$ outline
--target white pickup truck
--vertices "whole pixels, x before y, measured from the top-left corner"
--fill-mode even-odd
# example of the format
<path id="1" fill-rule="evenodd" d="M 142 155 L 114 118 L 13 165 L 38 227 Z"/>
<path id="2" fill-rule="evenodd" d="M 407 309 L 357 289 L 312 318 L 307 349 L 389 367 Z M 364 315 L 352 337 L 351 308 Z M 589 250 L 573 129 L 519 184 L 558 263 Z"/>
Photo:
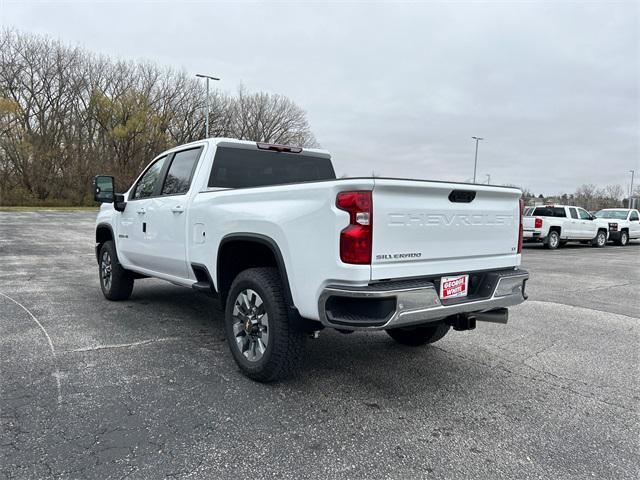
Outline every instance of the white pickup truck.
<path id="1" fill-rule="evenodd" d="M 102 293 L 109 300 L 125 300 L 131 295 L 135 278 L 155 277 L 218 296 L 225 311 L 225 331 L 233 357 L 246 376 L 261 381 L 271 381 L 289 374 L 298 365 L 305 339 L 327 326 L 345 333 L 357 330 L 384 330 L 399 343 L 416 346 L 437 341 L 451 329 L 464 330 L 475 328 L 476 320 L 507 323 L 507 307 L 524 302 L 527 271 L 520 270 L 522 215 L 521 191 L 511 188 L 429 181 L 376 178 L 336 179 L 329 155 L 326 151 L 227 139 L 208 139 L 168 150 L 152 160 L 125 194 L 115 194 L 113 176 L 99 176 L 94 179 L 94 197 L 102 205 L 97 218 L 96 249 Z"/>
<path id="2" fill-rule="evenodd" d="M 595 213 L 595 217 L 608 224 L 609 234 L 609 239 L 621 246 L 626 246 L 631 239 L 640 239 L 640 213 L 637 209 L 614 208 L 609 209 L 603 209 Z"/>
<path id="3" fill-rule="evenodd" d="M 578 241 L 584 243 L 589 243 L 597 247 L 604 247 L 608 239 L 608 225 L 606 221 L 598 220 L 586 210 L 580 207 L 559 205 L 547 205 L 535 207 L 526 207 L 523 228 L 524 242 L 542 242 L 546 248 L 555 249 L 571 241 Z"/>

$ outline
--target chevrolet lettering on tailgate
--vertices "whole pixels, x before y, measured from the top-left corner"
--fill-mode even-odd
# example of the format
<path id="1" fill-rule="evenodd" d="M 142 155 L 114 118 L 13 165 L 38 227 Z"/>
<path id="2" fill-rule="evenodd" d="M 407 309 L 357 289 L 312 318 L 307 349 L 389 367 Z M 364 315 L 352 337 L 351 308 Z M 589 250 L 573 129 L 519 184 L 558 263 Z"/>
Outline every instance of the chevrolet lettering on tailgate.
<path id="1" fill-rule="evenodd" d="M 388 226 L 447 226 L 500 225 L 514 225 L 513 215 L 489 214 L 432 214 L 418 212 L 416 213 L 390 213 L 388 216 Z"/>

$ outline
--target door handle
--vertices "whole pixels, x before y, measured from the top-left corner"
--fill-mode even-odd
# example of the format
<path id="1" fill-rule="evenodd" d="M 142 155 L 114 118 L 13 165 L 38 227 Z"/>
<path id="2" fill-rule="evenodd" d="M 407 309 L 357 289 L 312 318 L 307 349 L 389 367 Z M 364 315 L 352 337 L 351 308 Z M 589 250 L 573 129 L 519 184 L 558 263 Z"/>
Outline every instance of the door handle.
<path id="1" fill-rule="evenodd" d="M 146 209 L 145 211 L 144 207 L 140 207 L 142 208 L 139 208 L 136 212 L 141 215 L 146 213 Z"/>
<path id="2" fill-rule="evenodd" d="M 183 213 L 184 211 L 184 207 L 180 205 L 177 205 L 170 210 L 175 213 Z"/>

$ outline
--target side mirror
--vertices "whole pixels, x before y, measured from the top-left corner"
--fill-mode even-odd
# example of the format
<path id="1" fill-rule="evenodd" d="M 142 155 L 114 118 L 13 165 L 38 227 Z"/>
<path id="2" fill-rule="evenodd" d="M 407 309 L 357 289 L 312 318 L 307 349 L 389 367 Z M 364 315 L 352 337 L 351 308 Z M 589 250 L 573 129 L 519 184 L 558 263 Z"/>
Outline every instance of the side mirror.
<path id="1" fill-rule="evenodd" d="M 114 182 L 114 178 L 111 176 L 107 176 L 99 175 L 94 178 L 93 182 L 94 200 L 99 203 L 114 203 L 114 209 L 121 212 L 125 210 L 126 204 L 124 194 L 119 194 L 115 193 Z"/>
<path id="2" fill-rule="evenodd" d="M 94 177 L 93 184 L 94 200 L 99 203 L 113 203 L 115 199 L 114 186 L 114 178 L 110 176 L 99 175 L 99 176 Z"/>

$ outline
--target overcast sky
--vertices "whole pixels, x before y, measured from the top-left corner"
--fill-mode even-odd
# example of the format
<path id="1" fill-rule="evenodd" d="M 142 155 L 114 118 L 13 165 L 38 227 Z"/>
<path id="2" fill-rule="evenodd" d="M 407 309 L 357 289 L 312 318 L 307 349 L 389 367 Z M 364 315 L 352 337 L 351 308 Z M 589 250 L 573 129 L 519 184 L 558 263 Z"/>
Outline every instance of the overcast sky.
<path id="1" fill-rule="evenodd" d="M 463 181 L 473 176 L 474 135 L 486 137 L 479 145 L 478 179 L 485 181 L 487 172 L 495 184 L 514 184 L 547 194 L 569 191 L 584 183 L 628 185 L 632 167 L 640 174 L 639 80 L 640 76 L 640 2 L 539 2 L 348 3 L 219 3 L 211 2 L 23 1 L 0 0 L 1 25 L 53 36 L 67 43 L 120 58 L 147 59 L 193 73 L 202 72 L 222 77 L 219 87 L 233 92 L 241 82 L 251 90 L 263 90 L 287 95 L 307 111 L 310 124 L 321 146 L 331 151 L 339 174 L 395 176 Z"/>

